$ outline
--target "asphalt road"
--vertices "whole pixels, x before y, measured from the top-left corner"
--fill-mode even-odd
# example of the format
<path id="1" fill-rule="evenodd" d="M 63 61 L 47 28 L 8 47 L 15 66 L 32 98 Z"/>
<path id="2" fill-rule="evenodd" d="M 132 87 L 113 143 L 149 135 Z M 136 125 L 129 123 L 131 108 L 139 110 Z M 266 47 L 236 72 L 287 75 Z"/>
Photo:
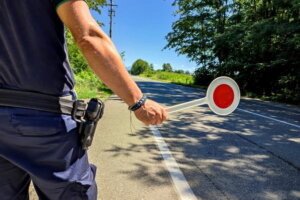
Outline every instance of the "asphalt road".
<path id="1" fill-rule="evenodd" d="M 292 106 L 247 99 L 242 99 L 238 109 L 229 116 L 223 117 L 213 114 L 206 105 L 193 108 L 170 115 L 170 119 L 158 128 L 167 147 L 157 147 L 157 138 L 150 129 L 131 117 L 126 105 L 115 95 L 106 101 L 106 110 L 103 118 L 98 126 L 93 145 L 89 151 L 90 161 L 98 167 L 97 180 L 99 191 L 98 199 L 105 200 L 173 200 L 181 199 L 228 200 L 300 200 L 300 109 Z M 134 77 L 138 84 L 149 97 L 159 102 L 165 106 L 169 106 L 203 97 L 206 93 L 201 90 Z M 176 164 L 172 163 L 171 157 L 175 159 Z M 182 174 L 177 173 L 177 165 Z"/>
<path id="2" fill-rule="evenodd" d="M 300 199 L 300 109 L 295 107 L 249 99 L 242 99 L 237 111 L 226 117 L 217 116 L 210 111 L 206 105 L 193 108 L 172 115 L 167 123 L 158 128 L 183 173 L 195 196 L 199 199 L 241 199 L 245 200 L 268 199 L 279 199 L 292 200 Z M 206 96 L 202 90 L 148 80 L 136 77 L 138 84 L 149 97 L 167 106 L 174 105 Z"/>

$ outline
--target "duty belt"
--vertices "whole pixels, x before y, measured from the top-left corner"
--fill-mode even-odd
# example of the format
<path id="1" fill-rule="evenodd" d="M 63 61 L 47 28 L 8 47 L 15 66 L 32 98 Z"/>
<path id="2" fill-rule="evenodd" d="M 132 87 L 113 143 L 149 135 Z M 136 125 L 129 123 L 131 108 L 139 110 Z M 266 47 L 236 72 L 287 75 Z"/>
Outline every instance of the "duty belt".
<path id="1" fill-rule="evenodd" d="M 79 118 L 84 117 L 87 104 L 82 101 L 83 100 L 78 100 L 74 101 L 69 99 L 65 97 L 60 97 L 32 92 L 15 90 L 7 89 L 0 89 L 0 106 L 12 107 L 30 109 L 49 112 L 71 115 L 75 118 Z"/>

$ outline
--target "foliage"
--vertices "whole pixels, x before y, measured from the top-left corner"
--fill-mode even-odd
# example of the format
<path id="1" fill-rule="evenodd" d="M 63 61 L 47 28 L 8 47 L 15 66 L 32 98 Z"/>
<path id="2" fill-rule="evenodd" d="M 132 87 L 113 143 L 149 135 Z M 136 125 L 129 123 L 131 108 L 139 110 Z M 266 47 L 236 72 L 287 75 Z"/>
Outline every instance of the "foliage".
<path id="1" fill-rule="evenodd" d="M 149 65 L 149 70 L 152 71 L 154 71 L 154 65 L 152 64 Z"/>
<path id="2" fill-rule="evenodd" d="M 89 69 L 85 71 L 81 71 L 80 73 L 75 74 L 75 81 L 76 79 L 75 89 L 77 93 L 79 99 L 82 99 L 94 97 L 100 97 L 105 99 L 106 98 L 111 94 L 111 90 L 104 85 L 99 78 L 97 78 L 93 72 Z"/>
<path id="3" fill-rule="evenodd" d="M 198 68 L 194 73 L 194 80 L 196 84 L 203 86 L 208 86 L 209 84 L 213 79 L 214 78 L 211 73 L 206 67 L 201 67 L 203 68 Z"/>
<path id="4" fill-rule="evenodd" d="M 140 75 L 141 76 L 157 80 L 162 80 L 168 82 L 185 85 L 192 85 L 194 84 L 194 80 L 192 75 L 182 74 L 175 73 L 171 72 L 159 71 L 147 71 Z"/>
<path id="5" fill-rule="evenodd" d="M 162 66 L 162 70 L 168 72 L 172 72 L 172 70 L 173 72 L 172 67 L 170 63 L 164 63 Z"/>
<path id="6" fill-rule="evenodd" d="M 299 0 L 198 0 L 175 0 L 174 4 L 178 6 L 177 14 L 180 18 L 172 25 L 173 31 L 166 36 L 169 44 L 164 48 L 174 48 L 180 54 L 185 54 L 192 60 L 203 66 L 195 72 L 195 81 L 205 85 L 213 77 L 224 75 L 233 77 L 239 84 L 244 93 L 253 93 L 260 96 L 268 96 L 272 99 L 296 103 L 300 103 L 300 72 L 299 68 L 300 62 L 300 5 Z"/>
<path id="7" fill-rule="evenodd" d="M 132 66 L 131 70 L 131 74 L 136 75 L 138 75 L 148 70 L 149 70 L 149 66 L 148 62 L 145 61 L 141 59 L 139 59 L 135 61 Z"/>
<path id="8" fill-rule="evenodd" d="M 190 75 L 191 74 L 188 70 L 184 72 L 185 74 Z"/>
<path id="9" fill-rule="evenodd" d="M 99 14 L 101 14 L 101 10 L 100 7 L 106 5 L 106 0 L 86 0 L 87 3 L 90 9 L 95 11 Z"/>
<path id="10" fill-rule="evenodd" d="M 66 30 L 66 38 L 68 50 L 69 60 L 73 70 L 74 74 L 78 74 L 83 71 L 88 71 L 89 68 L 87 63 L 84 57 L 77 46 L 74 39 L 73 38 L 71 32 L 68 30 Z"/>
<path id="11" fill-rule="evenodd" d="M 72 67 L 72 69 L 75 75 L 75 83 L 76 81 L 75 88 L 79 99 L 86 98 L 99 97 L 106 98 L 111 92 L 92 71 L 89 67 L 87 63 L 79 49 L 76 45 L 74 40 L 69 30 L 67 30 L 66 33 L 67 42 L 69 58 L 70 63 Z"/>
<path id="12" fill-rule="evenodd" d="M 173 72 L 175 73 L 184 74 L 185 73 L 184 70 L 174 70 Z"/>

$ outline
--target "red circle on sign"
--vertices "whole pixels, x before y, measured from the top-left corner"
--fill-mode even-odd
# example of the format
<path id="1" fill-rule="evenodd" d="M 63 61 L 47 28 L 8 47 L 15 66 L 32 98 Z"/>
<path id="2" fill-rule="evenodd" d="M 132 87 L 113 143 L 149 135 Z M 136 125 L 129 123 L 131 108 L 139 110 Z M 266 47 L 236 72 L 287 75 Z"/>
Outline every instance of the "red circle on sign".
<path id="1" fill-rule="evenodd" d="M 232 88 L 228 85 L 226 84 L 222 84 L 217 87 L 216 88 L 213 95 L 213 99 L 216 105 L 220 108 L 224 109 L 230 107 L 234 100 L 234 92 Z"/>

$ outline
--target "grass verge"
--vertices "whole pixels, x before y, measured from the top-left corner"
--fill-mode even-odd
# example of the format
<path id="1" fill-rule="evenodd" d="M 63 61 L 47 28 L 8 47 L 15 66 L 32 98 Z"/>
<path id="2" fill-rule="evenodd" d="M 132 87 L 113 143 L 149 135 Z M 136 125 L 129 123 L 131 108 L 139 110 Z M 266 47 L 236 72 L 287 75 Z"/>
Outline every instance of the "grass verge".
<path id="1" fill-rule="evenodd" d="M 157 71 L 148 71 L 140 75 L 142 77 L 148 78 L 156 80 L 159 80 L 164 82 L 178 84 L 192 86 L 190 85 L 194 85 L 194 80 L 192 75 L 182 74 L 175 73 L 171 72 Z"/>
<path id="2" fill-rule="evenodd" d="M 76 84 L 75 85 L 75 89 L 77 93 L 79 99 L 81 99 L 100 98 L 103 102 L 104 101 L 112 95 L 112 91 L 102 82 L 91 72 L 89 72 L 83 71 L 75 75 Z"/>

